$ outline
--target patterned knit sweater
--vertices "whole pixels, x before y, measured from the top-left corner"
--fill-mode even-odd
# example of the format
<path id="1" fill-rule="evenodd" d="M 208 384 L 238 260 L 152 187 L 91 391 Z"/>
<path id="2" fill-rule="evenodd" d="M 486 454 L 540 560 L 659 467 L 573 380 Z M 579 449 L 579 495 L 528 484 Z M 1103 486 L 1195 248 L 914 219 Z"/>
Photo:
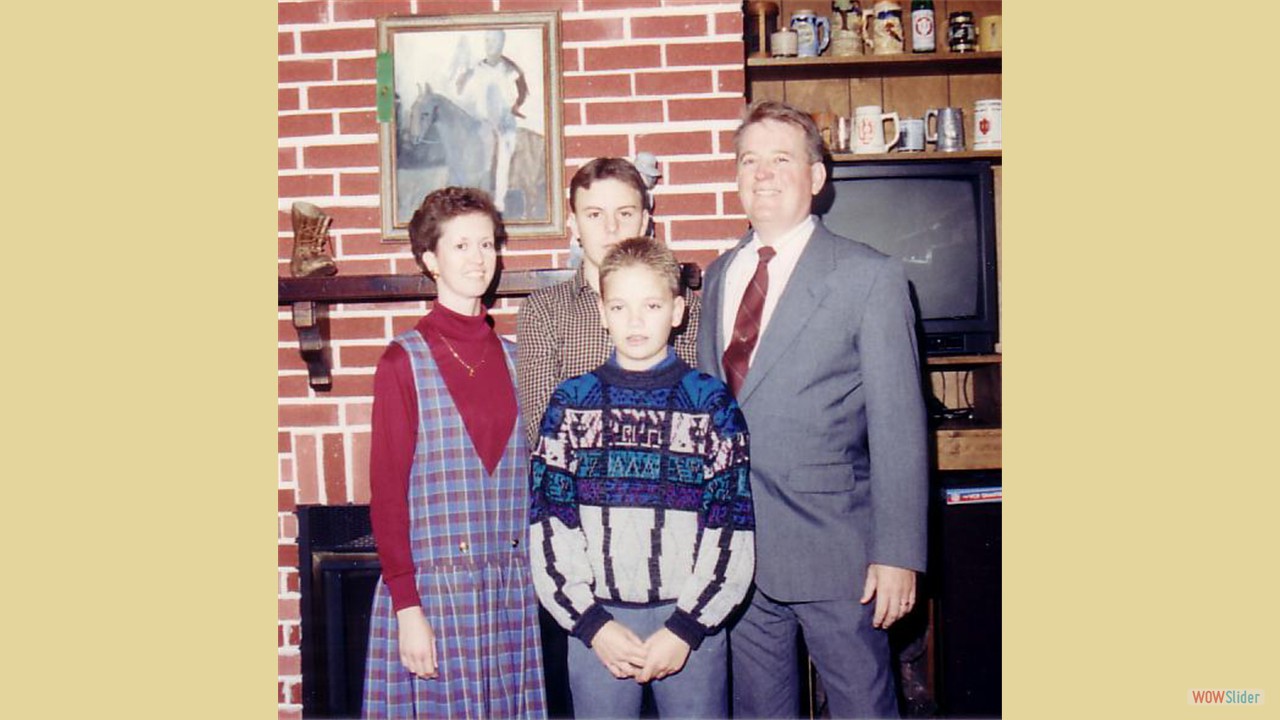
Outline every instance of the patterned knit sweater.
<path id="1" fill-rule="evenodd" d="M 673 613 L 664 625 L 696 650 L 745 596 L 754 572 L 754 516 L 749 483 L 748 433 L 741 411 L 722 381 L 695 370 L 668 350 L 668 357 L 648 371 L 623 371 L 613 358 L 592 372 L 565 381 L 555 390 L 543 419 L 531 463 L 531 565 L 537 595 L 555 620 L 586 644 L 613 617 L 599 602 L 650 606 L 674 601 Z"/>

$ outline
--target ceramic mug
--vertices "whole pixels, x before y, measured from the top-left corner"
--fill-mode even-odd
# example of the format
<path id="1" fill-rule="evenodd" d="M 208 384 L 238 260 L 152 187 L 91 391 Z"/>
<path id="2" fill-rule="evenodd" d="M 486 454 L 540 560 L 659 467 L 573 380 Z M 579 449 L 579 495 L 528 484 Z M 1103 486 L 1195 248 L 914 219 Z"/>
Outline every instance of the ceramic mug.
<path id="1" fill-rule="evenodd" d="M 904 118 L 902 122 L 901 141 L 898 148 L 898 152 L 919 152 L 925 150 L 925 124 L 922 118 Z"/>
<path id="2" fill-rule="evenodd" d="M 798 57 L 818 57 L 828 46 L 831 39 L 831 28 L 829 18 L 815 15 L 812 10 L 798 10 L 791 15 L 790 27 L 798 34 Z"/>
<path id="3" fill-rule="evenodd" d="M 788 29 L 784 29 L 772 34 L 770 40 L 771 53 L 773 57 L 794 57 L 797 55 L 798 43 L 798 37 L 795 31 Z"/>
<path id="4" fill-rule="evenodd" d="M 964 129 L 962 112 L 961 108 L 945 107 L 944 108 L 927 110 L 924 119 L 926 130 L 926 142 L 936 143 L 936 150 L 944 152 L 955 152 L 965 150 Z M 931 117 L 935 119 L 935 126 L 933 132 L 929 131 L 929 121 Z"/>
<path id="5" fill-rule="evenodd" d="M 896 2 L 884 1 L 875 3 L 874 12 L 870 34 L 870 42 L 873 54 L 879 55 L 904 53 L 905 43 L 901 5 Z"/>
<path id="6" fill-rule="evenodd" d="M 978 31 L 979 39 L 979 49 L 983 51 L 1000 51 L 1002 47 L 1002 19 L 1000 15 L 990 15 L 980 18 Z"/>
<path id="7" fill-rule="evenodd" d="M 854 154 L 868 154 L 885 153 L 899 141 L 901 129 L 897 112 L 883 113 L 881 106 L 860 106 L 855 109 L 854 123 L 851 141 Z M 886 141 L 883 122 L 890 119 L 893 121 L 894 126 L 891 140 Z"/>
<path id="8" fill-rule="evenodd" d="M 1000 149 L 1002 145 L 1002 99 L 982 99 L 975 102 L 974 119 L 974 150 L 987 150 Z"/>

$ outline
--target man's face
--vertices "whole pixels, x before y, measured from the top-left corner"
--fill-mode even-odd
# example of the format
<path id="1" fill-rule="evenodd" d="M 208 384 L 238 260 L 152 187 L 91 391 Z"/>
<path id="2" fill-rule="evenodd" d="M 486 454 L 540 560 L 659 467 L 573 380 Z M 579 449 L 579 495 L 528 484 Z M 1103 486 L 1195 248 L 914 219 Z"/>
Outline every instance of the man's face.
<path id="1" fill-rule="evenodd" d="M 590 187 L 579 189 L 575 197 L 575 209 L 568 221 L 570 227 L 577 235 L 582 247 L 585 260 L 597 269 L 611 247 L 621 241 L 642 235 L 648 223 L 648 212 L 643 207 L 639 191 L 622 181 L 610 177 L 595 181 Z"/>
<path id="2" fill-rule="evenodd" d="M 808 158 L 804 134 L 800 128 L 773 120 L 763 120 L 747 127 L 741 135 L 737 166 L 737 183 L 741 202 L 752 225 L 765 241 L 770 241 L 803 222 L 810 212 L 812 197 L 819 192 L 826 178 L 826 171 L 821 162 L 813 163 Z"/>

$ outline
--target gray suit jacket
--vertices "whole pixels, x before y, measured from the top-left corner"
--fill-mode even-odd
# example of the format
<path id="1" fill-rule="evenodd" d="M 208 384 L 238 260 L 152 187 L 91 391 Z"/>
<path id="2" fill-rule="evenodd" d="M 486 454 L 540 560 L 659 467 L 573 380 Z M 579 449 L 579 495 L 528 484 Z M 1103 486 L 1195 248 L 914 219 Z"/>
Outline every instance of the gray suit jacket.
<path id="1" fill-rule="evenodd" d="M 757 526 L 756 585 L 769 596 L 784 601 L 860 598 L 869 562 L 925 570 L 928 473 L 925 414 L 911 302 L 900 263 L 865 245 L 831 233 L 819 222 L 775 309 L 737 399 L 745 415 L 751 440 L 751 479 Z M 711 264 L 705 274 L 698 346 L 699 369 L 723 379 L 724 272 L 751 235 Z"/>

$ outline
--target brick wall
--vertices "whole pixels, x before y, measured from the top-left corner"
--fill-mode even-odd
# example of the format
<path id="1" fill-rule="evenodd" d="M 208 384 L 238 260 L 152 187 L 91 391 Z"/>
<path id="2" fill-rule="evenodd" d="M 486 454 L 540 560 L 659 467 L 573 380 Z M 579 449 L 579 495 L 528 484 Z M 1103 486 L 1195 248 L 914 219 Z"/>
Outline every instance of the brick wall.
<path id="1" fill-rule="evenodd" d="M 744 232 L 746 222 L 736 196 L 729 136 L 742 109 L 744 88 L 741 3 L 686 0 L 408 0 L 370 2 L 304 0 L 278 3 L 278 270 L 286 276 L 292 243 L 289 208 L 298 198 L 317 204 L 333 217 L 334 248 L 341 274 L 417 273 L 406 244 L 382 243 L 379 231 L 378 131 L 375 107 L 376 16 L 561 10 L 563 121 L 566 183 L 580 165 L 598 155 L 632 156 L 646 150 L 659 156 L 664 176 L 655 193 L 657 230 L 683 260 L 705 265 Z M 299 588 L 296 505 L 367 503 L 372 373 L 390 337 L 411 325 L 427 310 L 426 303 L 341 304 L 331 309 L 332 392 L 311 392 L 288 309 L 278 309 L 279 715 L 283 718 L 301 717 Z M 505 253 L 505 267 L 520 269 L 564 267 L 570 254 L 568 238 L 512 239 Z M 500 333 L 514 334 L 517 302 L 502 302 L 492 310 Z"/>

